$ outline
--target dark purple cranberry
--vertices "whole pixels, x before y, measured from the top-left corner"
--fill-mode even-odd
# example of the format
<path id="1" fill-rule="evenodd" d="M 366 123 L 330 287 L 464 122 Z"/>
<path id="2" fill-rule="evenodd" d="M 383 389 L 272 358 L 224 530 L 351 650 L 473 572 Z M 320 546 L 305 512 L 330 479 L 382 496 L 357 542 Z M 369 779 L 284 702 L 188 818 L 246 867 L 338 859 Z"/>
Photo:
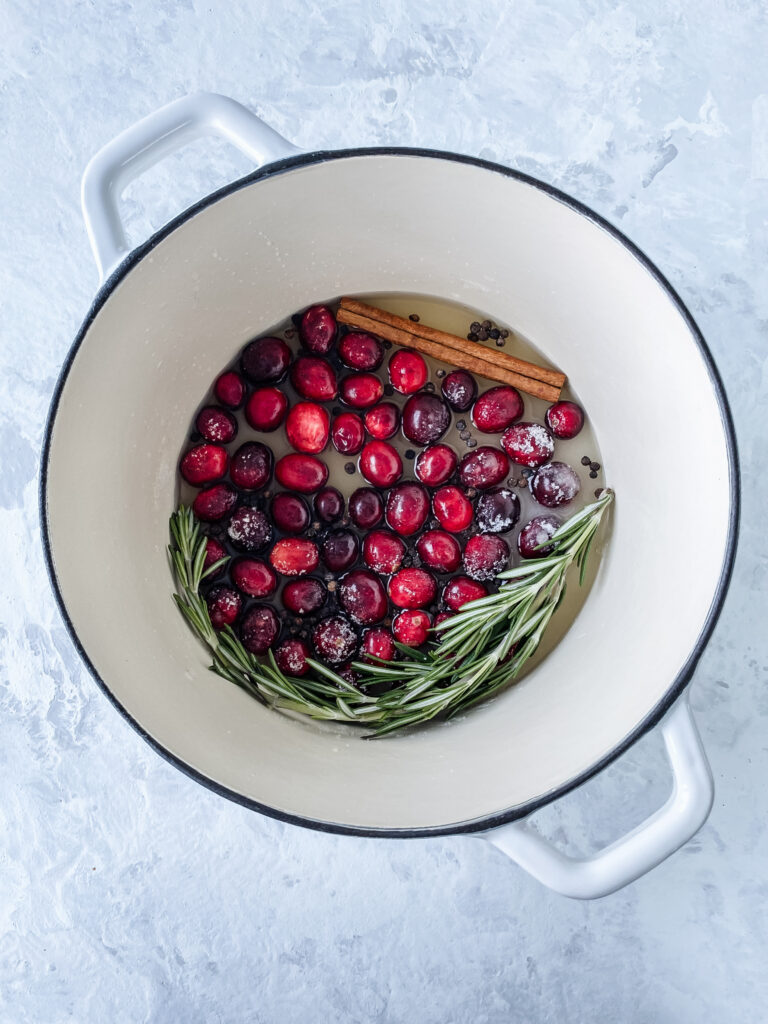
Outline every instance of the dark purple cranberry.
<path id="1" fill-rule="evenodd" d="M 304 493 L 311 493 L 318 490 L 324 486 L 328 478 L 328 467 L 319 459 L 312 455 L 304 454 L 288 454 L 279 459 L 275 467 L 275 476 L 279 483 L 287 489 Z"/>
<path id="2" fill-rule="evenodd" d="M 478 430 L 487 433 L 500 433 L 521 417 L 523 413 L 523 401 L 518 391 L 507 384 L 490 389 L 478 398 L 474 404 L 472 411 L 472 420 Z"/>
<path id="3" fill-rule="evenodd" d="M 372 488 L 365 487 L 354 490 L 348 501 L 348 510 L 353 523 L 360 529 L 369 530 L 376 526 L 382 521 L 384 513 L 383 501 L 379 493 Z"/>
<path id="4" fill-rule="evenodd" d="M 388 369 L 390 382 L 395 389 L 403 394 L 412 394 L 420 390 L 427 382 L 429 373 L 426 363 L 422 356 L 417 352 L 409 350 L 399 350 L 390 357 Z"/>
<path id="5" fill-rule="evenodd" d="M 517 423 L 506 430 L 501 439 L 501 444 L 514 463 L 531 468 L 537 467 L 550 460 L 554 452 L 554 440 L 548 429 L 540 423 Z"/>
<path id="6" fill-rule="evenodd" d="M 253 341 L 246 346 L 241 357 L 241 368 L 246 377 L 254 384 L 275 382 L 283 378 L 288 369 L 291 359 L 291 350 L 284 340 L 274 337 L 264 337 Z"/>
<path id="7" fill-rule="evenodd" d="M 257 509 L 245 506 L 236 510 L 230 519 L 227 529 L 228 535 L 235 546 L 242 550 L 250 552 L 259 550 L 265 546 L 271 541 L 273 533 L 271 524 L 264 513 Z"/>
<path id="8" fill-rule="evenodd" d="M 350 568 L 357 561 L 359 547 L 356 535 L 349 530 L 337 530 L 329 533 L 322 542 L 321 547 L 322 559 L 329 570 L 334 573 L 341 573 Z"/>
<path id="9" fill-rule="evenodd" d="M 438 486 L 444 483 L 453 475 L 458 463 L 458 457 L 453 449 L 444 444 L 436 444 L 428 447 L 418 455 L 414 466 L 415 474 L 421 482 L 430 486 Z"/>
<path id="10" fill-rule="evenodd" d="M 473 487 L 480 490 L 496 486 L 504 479 L 509 471 L 509 458 L 497 448 L 488 446 L 481 446 L 463 456 L 459 469 L 459 475 L 462 483 L 467 487 Z"/>
<path id="11" fill-rule="evenodd" d="M 519 553 L 525 558 L 539 558 L 549 556 L 554 549 L 552 545 L 547 544 L 561 524 L 560 520 L 554 516 L 549 515 L 535 516 L 521 529 L 517 542 Z"/>
<path id="12" fill-rule="evenodd" d="M 234 484 L 244 490 L 254 490 L 262 488 L 270 481 L 272 473 L 272 453 L 270 448 L 259 442 L 247 442 L 238 448 L 232 457 L 230 469 L 230 478 Z"/>
<path id="13" fill-rule="evenodd" d="M 295 403 L 290 410 L 286 420 L 286 434 L 289 444 L 298 452 L 316 454 L 322 452 L 328 443 L 330 428 L 330 418 L 328 412 L 319 404 L 307 401 Z"/>
<path id="14" fill-rule="evenodd" d="M 419 537 L 416 544 L 418 554 L 423 563 L 436 571 L 444 573 L 454 572 L 461 563 L 461 548 L 456 538 L 449 533 L 439 530 L 426 531 Z"/>
<path id="15" fill-rule="evenodd" d="M 186 453 L 180 462 L 180 472 L 187 482 L 197 487 L 221 478 L 226 472 L 229 458 L 225 449 L 220 446 L 206 443 L 195 446 Z"/>
<path id="16" fill-rule="evenodd" d="M 424 447 L 439 440 L 448 428 L 451 420 L 451 413 L 446 403 L 437 395 L 427 392 L 412 395 L 405 404 L 402 415 L 402 429 L 406 438 L 415 444 Z"/>
<path id="17" fill-rule="evenodd" d="M 467 576 L 459 575 L 450 580 L 444 588 L 442 598 L 448 609 L 455 612 L 460 610 L 464 604 L 478 599 L 488 595 L 488 589 L 483 583 L 473 580 Z"/>
<path id="18" fill-rule="evenodd" d="M 237 592 L 226 586 L 220 586 L 212 587 L 206 598 L 206 602 L 211 623 L 216 630 L 220 630 L 227 626 L 233 625 L 239 614 L 241 607 L 241 599 Z"/>
<path id="19" fill-rule="evenodd" d="M 340 385 L 340 393 L 342 400 L 348 405 L 354 408 L 368 408 L 375 405 L 380 401 L 383 393 L 383 386 L 377 375 L 370 373 L 356 373 L 343 378 Z"/>
<path id="20" fill-rule="evenodd" d="M 283 606 L 289 611 L 296 615 L 310 615 L 320 610 L 325 602 L 327 594 L 326 586 L 318 579 L 311 577 L 289 581 L 285 586 L 281 595 Z"/>
<path id="21" fill-rule="evenodd" d="M 232 581 L 241 592 L 249 596 L 259 598 L 267 597 L 277 589 L 277 578 L 271 567 L 263 561 L 250 558 L 243 558 L 235 561 L 231 570 Z"/>
<path id="22" fill-rule="evenodd" d="M 384 348 L 380 340 L 367 332 L 357 331 L 351 331 L 339 341 L 338 350 L 340 359 L 348 367 L 362 371 L 374 371 L 380 366 L 383 359 Z"/>
<path id="23" fill-rule="evenodd" d="M 390 574 L 395 572 L 400 568 L 406 552 L 406 546 L 400 537 L 388 530 L 381 529 L 372 531 L 366 534 L 363 540 L 363 559 L 369 568 L 381 574 Z"/>
<path id="24" fill-rule="evenodd" d="M 468 411 L 475 400 L 478 390 L 476 380 L 467 370 L 456 370 L 451 372 L 444 378 L 441 388 L 444 397 L 453 410 L 460 412 Z"/>
<path id="25" fill-rule="evenodd" d="M 363 660 L 375 663 L 375 660 L 391 661 L 395 658 L 396 650 L 391 632 L 382 626 L 365 631 L 361 648 L 363 654 Z"/>
<path id="26" fill-rule="evenodd" d="M 337 394 L 337 386 L 336 375 L 331 365 L 325 359 L 314 356 L 300 356 L 291 368 L 291 382 L 294 388 L 303 398 L 318 402 L 325 402 L 333 400 Z"/>
<path id="27" fill-rule="evenodd" d="M 484 533 L 505 533 L 512 529 L 520 518 L 520 502 L 517 494 L 506 488 L 495 488 L 485 492 L 478 497 L 475 507 L 475 519 L 480 530 Z"/>
<path id="28" fill-rule="evenodd" d="M 559 439 L 571 439 L 578 435 L 584 425 L 584 413 L 580 406 L 573 402 L 562 400 L 549 407 L 545 416 L 546 423 L 553 435 Z"/>
<path id="29" fill-rule="evenodd" d="M 467 529 L 472 522 L 473 514 L 472 506 L 465 494 L 457 486 L 447 485 L 436 491 L 432 502 L 434 514 L 442 528 L 452 533 L 462 532 Z"/>
<path id="30" fill-rule="evenodd" d="M 426 643 L 429 637 L 429 630 L 431 626 L 431 620 L 427 613 L 419 609 L 401 611 L 394 619 L 392 625 L 392 631 L 397 642 L 410 647 L 419 647 Z"/>
<path id="31" fill-rule="evenodd" d="M 193 503 L 193 511 L 196 517 L 202 521 L 211 522 L 223 519 L 235 506 L 237 502 L 237 493 L 229 484 L 219 483 L 205 489 L 198 493 Z"/>
<path id="32" fill-rule="evenodd" d="M 206 541 L 206 552 L 203 564 L 203 570 L 205 574 L 214 564 L 222 559 L 227 557 L 226 549 L 214 538 L 208 537 Z M 225 565 L 222 565 L 212 573 L 207 576 L 208 579 L 214 578 L 220 575 Z"/>
<path id="33" fill-rule="evenodd" d="M 508 566 L 510 553 L 507 543 L 497 534 L 477 534 L 469 538 L 465 547 L 463 558 L 464 569 L 468 576 L 476 580 L 489 580 L 494 578 Z"/>
<path id="34" fill-rule="evenodd" d="M 214 394 L 220 403 L 230 409 L 239 409 L 245 395 L 245 385 L 239 374 L 233 371 L 227 371 L 219 376 L 214 385 Z"/>
<path id="35" fill-rule="evenodd" d="M 372 625 L 383 620 L 387 614 L 388 606 L 386 593 L 378 575 L 366 569 L 357 569 L 347 574 L 340 583 L 339 590 L 340 602 L 344 610 L 353 621 L 361 625 Z"/>
<path id="36" fill-rule="evenodd" d="M 398 485 L 391 489 L 387 497 L 386 512 L 386 520 L 391 529 L 403 536 L 409 536 L 419 531 L 426 520 L 429 513 L 429 494 L 423 486 L 414 482 L 406 482 Z"/>
<path id="37" fill-rule="evenodd" d="M 291 576 L 298 576 L 305 575 L 315 570 L 319 563 L 319 553 L 318 546 L 311 540 L 304 538 L 292 537 L 279 540 L 272 549 L 269 556 L 273 568 L 282 575 Z"/>
<path id="38" fill-rule="evenodd" d="M 235 438 L 238 429 L 237 420 L 230 412 L 215 406 L 206 406 L 201 410 L 196 419 L 196 429 L 206 441 L 222 444 L 228 444 Z"/>
<path id="39" fill-rule="evenodd" d="M 275 651 L 275 658 L 278 666 L 282 672 L 292 677 L 302 677 L 309 671 L 307 660 L 311 653 L 307 644 L 302 640 L 295 638 L 289 638 L 281 643 Z"/>
<path id="40" fill-rule="evenodd" d="M 326 355 L 332 347 L 336 335 L 337 325 L 333 313 L 326 307 L 322 305 L 315 305 L 308 308 L 302 316 L 299 325 L 299 333 L 302 345 L 308 351 L 316 355 Z"/>
<path id="41" fill-rule="evenodd" d="M 344 499 L 340 491 L 332 487 L 325 487 L 316 493 L 314 500 L 314 512 L 320 522 L 328 524 L 336 522 L 344 516 L 345 506 Z"/>
<path id="42" fill-rule="evenodd" d="M 372 441 L 364 446 L 360 459 L 360 469 L 363 476 L 377 488 L 386 489 L 398 481 L 402 475 L 402 462 L 399 454 L 393 446 L 384 441 Z"/>
<path id="43" fill-rule="evenodd" d="M 254 391 L 247 401 L 245 409 L 245 417 L 250 426 L 260 432 L 272 432 L 284 421 L 288 403 L 287 397 L 279 390 L 273 387 L 264 387 Z"/>
<path id="44" fill-rule="evenodd" d="M 344 412 L 334 418 L 331 432 L 332 442 L 337 451 L 343 454 L 356 454 L 360 452 L 364 444 L 365 434 L 362 421 L 356 413 Z"/>
<path id="45" fill-rule="evenodd" d="M 394 403 L 385 402 L 365 411 L 364 418 L 365 429 L 371 437 L 377 440 L 388 440 L 396 433 L 400 423 L 400 411 Z"/>
<path id="46" fill-rule="evenodd" d="M 434 577 L 424 569 L 413 567 L 400 569 L 391 579 L 388 588 L 389 596 L 393 604 L 400 608 L 410 609 L 430 606 L 434 601 L 437 594 L 437 587 Z"/>
<path id="47" fill-rule="evenodd" d="M 558 507 L 566 504 L 573 500 L 579 492 L 581 486 L 578 474 L 567 464 L 560 462 L 552 462 L 539 468 L 531 479 L 530 488 L 535 499 L 541 504 L 550 508 Z"/>
<path id="48" fill-rule="evenodd" d="M 270 509 L 271 515 L 275 525 L 280 531 L 291 534 L 300 534 L 308 527 L 310 520 L 310 513 L 305 500 L 298 495 L 287 492 L 279 492 L 273 497 Z"/>
<path id="49" fill-rule="evenodd" d="M 346 618 L 338 615 L 322 620 L 313 631 L 313 641 L 317 654 L 325 661 L 332 665 L 340 665 L 352 658 L 357 651 L 358 643 L 358 637 L 352 626 Z"/>
<path id="50" fill-rule="evenodd" d="M 272 608 L 267 606 L 256 606 L 246 613 L 241 624 L 240 631 L 243 646 L 251 653 L 258 656 L 263 655 L 273 646 L 278 636 L 280 629 L 279 621 L 276 614 Z"/>

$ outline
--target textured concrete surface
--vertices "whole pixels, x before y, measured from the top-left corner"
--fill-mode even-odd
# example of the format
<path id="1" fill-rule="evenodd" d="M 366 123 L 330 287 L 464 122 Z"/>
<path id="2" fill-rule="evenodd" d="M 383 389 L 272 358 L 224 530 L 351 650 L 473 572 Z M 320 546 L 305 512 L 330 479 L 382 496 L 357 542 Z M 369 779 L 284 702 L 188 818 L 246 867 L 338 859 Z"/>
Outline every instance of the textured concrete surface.
<path id="1" fill-rule="evenodd" d="M 0 599 L 0 1019 L 4 1022 L 226 1022 L 383 1021 L 409 1024 L 620 1021 L 641 1024 L 765 1020 L 768 997 L 768 711 L 766 629 L 768 554 L 765 543 L 768 277 L 768 13 L 759 0 L 717 3 L 504 2 L 423 4 L 159 2 L 0 2 Z M 79 176 L 89 156 L 120 129 L 172 98 L 203 87 L 234 95 L 304 148 L 395 143 L 451 148 L 515 165 L 573 193 L 619 225 L 656 260 L 687 301 L 714 351 L 733 402 L 741 444 L 745 489 L 743 536 L 734 582 L 721 622 L 696 675 L 692 699 L 713 766 L 718 793 L 710 822 L 683 851 L 623 893 L 591 905 L 568 902 L 545 891 L 485 843 L 471 839 L 395 843 L 319 836 L 260 817 L 205 792 L 157 757 L 107 703 L 80 664 L 50 596 L 39 546 L 35 478 L 46 410 L 60 365 L 97 285 L 78 206 Z M 657 736 L 650 736 L 602 777 L 541 816 L 545 830 L 576 848 L 606 841 L 663 799 L 667 782 Z M 124 207 L 134 242 L 213 187 L 249 169 L 246 161 L 225 145 L 199 142 L 131 186 Z M 706 514 L 706 483 L 693 502 Z"/>

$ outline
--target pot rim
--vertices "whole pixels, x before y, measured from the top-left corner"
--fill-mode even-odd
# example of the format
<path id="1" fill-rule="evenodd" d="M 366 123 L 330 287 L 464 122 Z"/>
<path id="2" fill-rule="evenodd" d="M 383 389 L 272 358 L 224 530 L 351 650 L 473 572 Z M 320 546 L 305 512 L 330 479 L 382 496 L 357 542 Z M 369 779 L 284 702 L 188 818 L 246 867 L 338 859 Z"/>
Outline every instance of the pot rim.
<path id="1" fill-rule="evenodd" d="M 126 255 L 100 286 L 61 367 L 48 412 L 42 449 L 38 499 L 42 541 L 47 572 L 57 604 L 71 640 L 93 679 L 120 714 L 156 752 L 194 781 L 240 805 L 285 822 L 328 833 L 383 838 L 416 838 L 482 832 L 525 817 L 579 787 L 613 762 L 659 722 L 687 686 L 720 616 L 732 575 L 738 539 L 741 498 L 740 467 L 733 419 L 720 374 L 700 329 L 676 290 L 646 254 L 610 222 L 580 201 L 549 184 L 523 172 L 487 160 L 446 151 L 411 147 L 382 146 L 313 151 L 277 160 L 216 190 L 183 211 Z M 459 162 L 507 176 L 537 189 L 582 215 L 622 244 L 665 291 L 687 325 L 704 361 L 720 412 L 728 459 L 730 498 L 728 532 L 724 558 L 713 599 L 697 639 L 681 671 L 672 682 L 663 697 L 635 728 L 590 768 L 538 798 L 500 812 L 449 825 L 402 829 L 358 827 L 287 813 L 240 794 L 198 771 L 155 740 L 118 700 L 93 665 L 68 614 L 55 571 L 47 515 L 47 476 L 51 442 L 59 403 L 71 369 L 85 335 L 113 290 L 131 270 L 175 229 L 218 200 L 260 181 L 305 166 L 349 158 L 381 155 L 418 157 Z"/>

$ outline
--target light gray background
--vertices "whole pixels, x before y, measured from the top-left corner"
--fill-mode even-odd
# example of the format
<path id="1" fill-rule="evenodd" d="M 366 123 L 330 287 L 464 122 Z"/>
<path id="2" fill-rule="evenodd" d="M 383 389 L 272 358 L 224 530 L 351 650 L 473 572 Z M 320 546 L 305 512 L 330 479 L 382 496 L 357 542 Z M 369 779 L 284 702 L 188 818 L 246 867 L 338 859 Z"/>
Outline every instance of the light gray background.
<path id="1" fill-rule="evenodd" d="M 768 220 L 768 15 L 760 0 L 679 4 L 585 0 L 563 3 L 445 0 L 438 15 L 421 3 L 181 3 L 0 0 L 0 629 L 0 1018 L 4 1022 L 419 1022 L 765 1022 L 768 927 L 766 596 Z M 98 284 L 79 211 L 79 179 L 87 158 L 121 129 L 169 100 L 202 87 L 230 94 L 249 105 L 290 139 L 307 148 L 394 143 L 452 149 L 519 167 L 574 194 L 617 224 L 652 257 L 681 292 L 713 349 L 731 397 L 740 437 L 745 486 L 742 541 L 735 578 L 720 624 L 696 676 L 692 698 L 717 780 L 717 798 L 710 822 L 682 852 L 620 895 L 587 906 L 557 898 L 529 879 L 486 843 L 466 838 L 401 843 L 330 837 L 288 827 L 230 804 L 190 781 L 154 754 L 109 705 L 78 661 L 50 595 L 39 546 L 36 476 L 45 414 L 60 366 Z M 669 784 L 658 739 L 652 735 L 598 780 L 541 816 L 546 831 L 584 850 L 617 834 L 661 801 Z M 130 188 L 125 207 L 134 242 L 195 199 L 249 169 L 244 158 L 221 143 L 196 143 Z M 503 246 L 490 225 L 478 225 L 478 245 Z M 690 512 L 706 516 L 708 482 L 703 480 Z M 661 457 L 684 458 L 672 439 Z"/>

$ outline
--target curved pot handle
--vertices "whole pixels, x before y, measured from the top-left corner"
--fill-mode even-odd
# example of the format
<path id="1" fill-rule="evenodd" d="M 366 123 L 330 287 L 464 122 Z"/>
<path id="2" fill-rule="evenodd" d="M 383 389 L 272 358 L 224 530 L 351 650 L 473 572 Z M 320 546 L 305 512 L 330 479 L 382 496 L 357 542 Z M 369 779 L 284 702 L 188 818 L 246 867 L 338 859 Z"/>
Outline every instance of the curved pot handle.
<path id="1" fill-rule="evenodd" d="M 663 861 L 691 838 L 706 821 L 712 805 L 714 794 L 712 774 L 689 706 L 687 691 L 667 715 L 660 727 L 673 777 L 672 792 L 664 805 L 635 829 L 593 856 L 575 859 L 562 853 L 532 827 L 530 818 L 508 824 L 482 834 L 487 839 L 544 885 L 565 896 L 580 899 L 593 899 L 607 895 L 629 884 Z"/>
<path id="2" fill-rule="evenodd" d="M 87 165 L 82 179 L 81 200 L 86 226 L 102 282 L 129 250 L 117 204 L 122 192 L 129 182 L 171 152 L 198 137 L 212 135 L 223 137 L 260 165 L 300 152 L 297 148 L 243 106 L 230 98 L 212 93 L 199 93 L 181 98 L 157 110 L 124 131 L 100 150 Z"/>

